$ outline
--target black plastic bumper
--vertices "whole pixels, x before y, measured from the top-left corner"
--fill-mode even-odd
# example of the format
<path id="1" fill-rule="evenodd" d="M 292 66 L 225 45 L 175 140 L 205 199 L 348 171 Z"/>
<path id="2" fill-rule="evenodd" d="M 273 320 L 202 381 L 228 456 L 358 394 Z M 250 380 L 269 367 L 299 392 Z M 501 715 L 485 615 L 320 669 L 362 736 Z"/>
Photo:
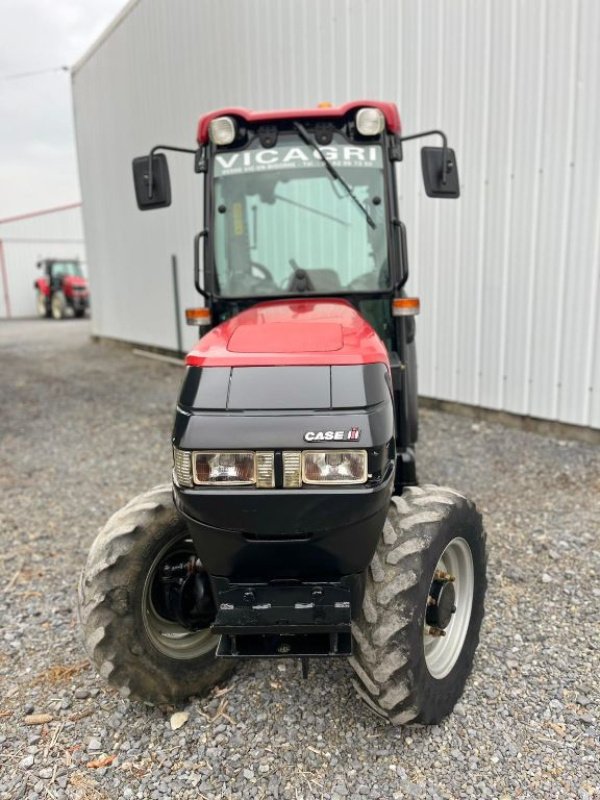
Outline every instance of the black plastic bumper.
<path id="1" fill-rule="evenodd" d="M 77 311 L 87 309 L 89 305 L 89 302 L 87 297 L 72 296 L 68 301 L 73 309 Z"/>
<path id="2" fill-rule="evenodd" d="M 393 477 L 391 471 L 378 486 L 334 490 L 248 490 L 228 491 L 174 488 L 175 505 L 187 521 L 189 531 L 204 567 L 211 576 L 223 576 L 240 583 L 282 580 L 317 581 L 338 580 L 341 576 L 362 573 L 370 563 L 385 521 L 393 489 Z"/>

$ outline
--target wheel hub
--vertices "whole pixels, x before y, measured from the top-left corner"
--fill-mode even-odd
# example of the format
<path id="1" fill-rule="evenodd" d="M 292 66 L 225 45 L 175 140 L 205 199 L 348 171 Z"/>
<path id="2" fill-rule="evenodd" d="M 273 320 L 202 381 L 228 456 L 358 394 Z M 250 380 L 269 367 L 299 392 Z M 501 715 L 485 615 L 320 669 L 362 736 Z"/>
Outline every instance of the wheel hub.
<path id="1" fill-rule="evenodd" d="M 449 674 L 454 667 L 461 653 L 468 632 L 473 602 L 475 577 L 472 552 L 469 543 L 462 537 L 455 537 L 448 544 L 438 560 L 431 582 L 424 615 L 423 644 L 426 664 L 429 672 L 435 679 L 441 680 Z"/>
<path id="2" fill-rule="evenodd" d="M 439 630 L 445 630 L 449 624 L 453 615 L 456 611 L 456 595 L 454 587 L 454 577 L 447 575 L 442 576 L 437 574 L 432 582 L 429 593 L 428 602 L 426 612 L 426 623 L 431 626 Z"/>
<path id="3" fill-rule="evenodd" d="M 197 557 L 191 556 L 185 561 L 170 559 L 164 562 L 159 570 L 153 586 L 153 601 L 158 610 L 166 619 L 177 622 L 183 627 L 193 631 L 207 628 L 214 620 L 216 611 L 213 600 L 208 576 Z"/>

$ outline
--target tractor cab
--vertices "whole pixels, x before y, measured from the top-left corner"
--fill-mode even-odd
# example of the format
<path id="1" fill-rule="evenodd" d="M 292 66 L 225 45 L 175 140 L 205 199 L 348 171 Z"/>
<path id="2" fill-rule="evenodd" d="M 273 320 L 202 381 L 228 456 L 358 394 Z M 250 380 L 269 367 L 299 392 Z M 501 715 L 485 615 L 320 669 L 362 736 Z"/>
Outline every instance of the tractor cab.
<path id="1" fill-rule="evenodd" d="M 384 165 L 384 142 L 381 135 L 368 139 L 340 120 L 336 123 L 319 121 L 318 136 L 309 121 L 269 126 L 270 134 L 248 136 L 234 147 L 218 146 L 209 162 L 208 182 L 212 189 L 210 215 L 212 238 L 206 255 L 213 267 L 211 286 L 220 299 L 215 310 L 217 319 L 225 317 L 233 306 L 236 311 L 259 299 L 301 296 L 347 298 L 374 326 L 391 348 L 392 344 L 390 313 L 385 314 L 394 285 L 402 282 L 400 231 L 392 225 L 396 215 L 390 164 Z M 208 123 L 208 133 L 223 122 L 218 117 Z M 231 117 L 231 136 L 236 128 Z"/>
<path id="2" fill-rule="evenodd" d="M 196 253 L 196 284 L 212 313 L 189 318 L 214 325 L 262 299 L 304 296 L 345 297 L 371 322 L 390 350 L 395 350 L 391 298 L 400 297 L 408 275 L 405 232 L 398 213 L 395 166 L 402 158 L 402 142 L 416 137 L 402 137 L 398 110 L 394 104 L 376 101 L 358 101 L 335 107 L 323 103 L 317 109 L 258 112 L 234 107 L 208 113 L 199 122 L 195 155 L 196 172 L 204 173 L 205 228 L 196 238 L 196 250 L 203 239 L 203 259 Z M 142 210 L 166 206 L 172 203 L 167 158 L 157 150 L 186 150 L 157 145 L 149 155 L 134 159 L 133 166 L 138 205 Z M 428 131 L 417 136 L 439 135 L 444 146 L 423 148 L 423 172 L 428 195 L 440 197 L 458 197 L 458 175 L 453 154 L 442 131 Z"/>
<path id="3" fill-rule="evenodd" d="M 258 138 L 233 153 L 217 153 L 212 161 L 211 178 L 213 182 L 212 227 L 214 234 L 214 289 L 221 297 L 235 299 L 299 295 L 344 296 L 389 292 L 392 287 L 388 198 L 381 145 L 357 143 L 332 127 L 320 138 L 329 143 L 317 148 L 302 139 L 299 130 L 282 131 L 273 145 L 265 149 Z"/>

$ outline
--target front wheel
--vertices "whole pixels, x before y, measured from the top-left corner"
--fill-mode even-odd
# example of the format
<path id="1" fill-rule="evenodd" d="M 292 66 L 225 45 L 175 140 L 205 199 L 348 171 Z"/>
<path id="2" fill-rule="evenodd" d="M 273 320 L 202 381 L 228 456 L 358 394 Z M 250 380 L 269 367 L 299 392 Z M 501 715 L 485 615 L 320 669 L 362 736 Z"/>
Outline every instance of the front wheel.
<path id="1" fill-rule="evenodd" d="M 405 488 L 401 496 L 393 498 L 382 536 L 368 572 L 362 611 L 353 625 L 355 652 L 350 661 L 356 673 L 355 688 L 371 708 L 394 724 L 437 724 L 450 713 L 461 695 L 471 670 L 483 616 L 486 585 L 486 543 L 480 515 L 471 502 L 451 489 L 429 485 Z"/>
<path id="2" fill-rule="evenodd" d="M 36 299 L 36 306 L 37 316 L 40 318 L 46 318 L 50 316 L 48 308 L 47 297 L 42 291 L 38 289 Z"/>
<path id="3" fill-rule="evenodd" d="M 182 618 L 180 601 L 171 594 L 173 576 L 189 567 L 193 580 L 206 580 L 183 521 L 174 507 L 171 485 L 163 485 L 136 497 L 109 520 L 92 545 L 79 585 L 79 614 L 86 649 L 101 676 L 125 696 L 155 702 L 172 702 L 203 694 L 232 671 L 232 661 L 216 659 L 215 652 L 219 638 L 210 631 L 212 601 L 207 593 L 202 604 L 198 602 L 198 593 L 188 597 L 186 619 L 194 619 L 194 630 L 178 621 Z"/>
<path id="4" fill-rule="evenodd" d="M 54 320 L 61 320 L 65 316 L 66 310 L 66 302 L 64 294 L 60 290 L 53 293 L 51 301 L 51 314 Z"/>

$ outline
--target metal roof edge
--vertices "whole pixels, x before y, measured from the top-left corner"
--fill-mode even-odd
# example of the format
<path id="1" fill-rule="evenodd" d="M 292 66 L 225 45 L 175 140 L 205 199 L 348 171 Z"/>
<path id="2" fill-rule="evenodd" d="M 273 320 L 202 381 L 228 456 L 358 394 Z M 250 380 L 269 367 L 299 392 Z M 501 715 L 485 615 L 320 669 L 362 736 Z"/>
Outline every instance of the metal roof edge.
<path id="1" fill-rule="evenodd" d="M 68 210 L 82 206 L 82 201 L 72 203 L 48 208 L 4 218 L 0 218 L 0 224 L 10 223 L 39 216 Z"/>
<path id="2" fill-rule="evenodd" d="M 124 7 L 77 61 L 73 65 L 70 70 L 72 80 L 76 74 L 112 34 L 124 21 L 142 0 L 130 0 Z"/>

